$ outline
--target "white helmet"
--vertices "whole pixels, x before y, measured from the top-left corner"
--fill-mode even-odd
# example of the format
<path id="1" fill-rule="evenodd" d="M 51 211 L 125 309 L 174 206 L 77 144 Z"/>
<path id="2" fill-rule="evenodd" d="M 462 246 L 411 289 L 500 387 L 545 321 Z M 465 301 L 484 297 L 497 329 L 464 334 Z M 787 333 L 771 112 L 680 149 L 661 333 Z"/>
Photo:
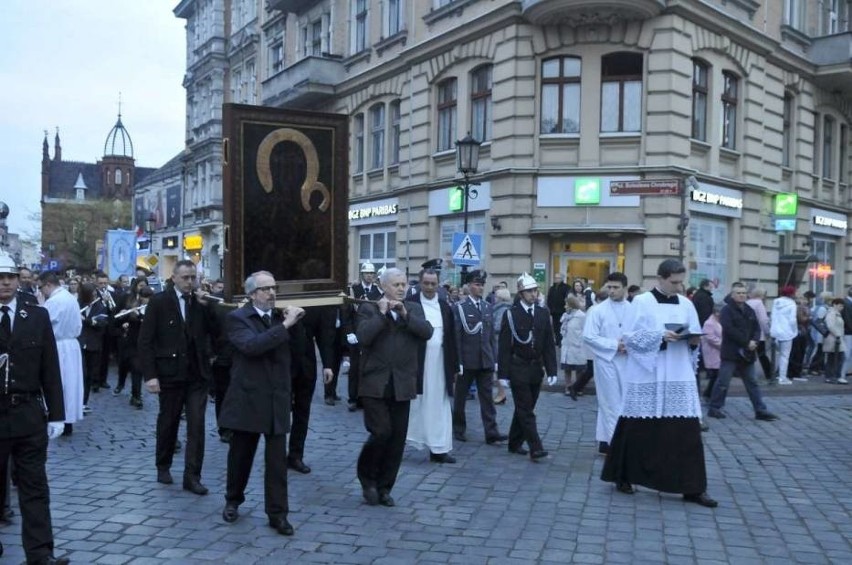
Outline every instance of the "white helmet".
<path id="1" fill-rule="evenodd" d="M 530 290 L 537 289 L 538 285 L 535 279 L 527 273 L 525 271 L 517 280 L 517 285 L 518 291 Z"/>
<path id="2" fill-rule="evenodd" d="M 363 263 L 360 270 L 361 273 L 375 273 L 376 271 L 375 267 L 374 266 L 371 262 L 367 261 L 367 262 Z"/>
<path id="3" fill-rule="evenodd" d="M 0 274 L 9 274 L 18 275 L 19 271 L 17 266 L 15 262 L 6 252 L 0 251 Z"/>

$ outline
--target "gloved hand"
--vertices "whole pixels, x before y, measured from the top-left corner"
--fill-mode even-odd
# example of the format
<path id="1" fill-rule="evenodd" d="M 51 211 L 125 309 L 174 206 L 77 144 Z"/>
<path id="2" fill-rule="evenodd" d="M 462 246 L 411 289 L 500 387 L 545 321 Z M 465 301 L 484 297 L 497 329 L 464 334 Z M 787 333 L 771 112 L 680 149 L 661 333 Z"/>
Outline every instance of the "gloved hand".
<path id="1" fill-rule="evenodd" d="M 500 384 L 504 387 L 509 387 L 510 385 L 508 379 L 498 379 Z"/>
<path id="2" fill-rule="evenodd" d="M 64 422 L 48 422 L 47 427 L 47 431 L 48 439 L 51 440 L 55 439 L 61 436 L 64 430 Z"/>
<path id="3" fill-rule="evenodd" d="M 464 372 L 463 365 L 459 365 L 458 373 L 456 374 L 460 375 L 463 375 Z"/>
<path id="4" fill-rule="evenodd" d="M 347 342 L 348 344 L 353 345 L 357 345 L 358 341 L 356 336 L 354 333 L 350 333 L 346 335 Z"/>
<path id="5" fill-rule="evenodd" d="M 556 385 L 558 379 L 557 376 L 553 375 L 554 376 L 548 376 L 547 379 L 547 385 L 552 387 L 552 386 Z"/>

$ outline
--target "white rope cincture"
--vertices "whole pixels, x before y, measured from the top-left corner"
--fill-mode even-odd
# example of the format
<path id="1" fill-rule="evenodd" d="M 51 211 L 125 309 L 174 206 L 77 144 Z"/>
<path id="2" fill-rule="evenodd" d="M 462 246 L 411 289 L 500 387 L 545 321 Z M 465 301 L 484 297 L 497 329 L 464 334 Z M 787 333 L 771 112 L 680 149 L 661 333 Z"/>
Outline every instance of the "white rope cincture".
<path id="1" fill-rule="evenodd" d="M 8 395 L 10 380 L 9 374 L 10 368 L 9 354 L 5 353 L 0 355 L 0 370 L 4 370 L 4 393 Z"/>
<path id="2" fill-rule="evenodd" d="M 468 326 L 464 312 L 461 303 L 458 303 L 457 306 L 459 313 L 459 317 L 464 330 L 468 335 L 476 335 L 482 332 L 482 321 L 480 320 L 472 329 Z"/>
<path id="3" fill-rule="evenodd" d="M 509 324 L 510 329 L 514 339 L 519 343 L 524 345 L 528 344 L 532 344 L 533 338 L 533 327 L 530 328 L 528 337 L 526 340 L 522 340 L 518 335 L 515 326 L 514 321 L 511 310 L 510 308 L 507 312 L 507 316 Z"/>

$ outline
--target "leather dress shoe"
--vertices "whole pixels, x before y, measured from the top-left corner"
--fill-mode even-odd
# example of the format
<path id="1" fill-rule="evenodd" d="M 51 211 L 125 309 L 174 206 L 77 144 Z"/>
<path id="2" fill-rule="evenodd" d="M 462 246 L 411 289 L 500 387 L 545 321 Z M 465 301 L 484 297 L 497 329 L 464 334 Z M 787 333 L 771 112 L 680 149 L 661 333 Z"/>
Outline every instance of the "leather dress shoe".
<path id="1" fill-rule="evenodd" d="M 710 417 L 718 419 L 724 419 L 728 416 L 722 411 L 717 409 L 710 409 L 707 414 L 709 418 Z"/>
<path id="2" fill-rule="evenodd" d="M 300 473 L 304 474 L 308 474 L 311 472 L 311 468 L 305 464 L 302 459 L 288 459 L 288 468 L 292 469 Z"/>
<path id="3" fill-rule="evenodd" d="M 358 406 L 356 402 L 349 402 L 348 405 L 348 411 L 350 412 L 354 412 L 358 410 Z"/>
<path id="4" fill-rule="evenodd" d="M 209 490 L 202 484 L 198 480 L 186 479 L 183 482 L 183 489 L 193 493 L 197 495 L 204 495 L 208 494 Z"/>
<path id="5" fill-rule="evenodd" d="M 780 419 L 776 415 L 770 412 L 766 411 L 756 413 L 755 419 L 763 421 L 774 421 Z"/>
<path id="6" fill-rule="evenodd" d="M 532 461 L 535 461 L 548 457 L 548 452 L 545 450 L 536 450 L 538 451 L 533 451 L 530 453 L 530 457 Z"/>
<path id="7" fill-rule="evenodd" d="M 526 455 L 530 452 L 528 450 L 521 446 L 516 448 L 510 447 L 509 446 L 508 451 L 511 453 L 522 455 Z"/>
<path id="8" fill-rule="evenodd" d="M 157 470 L 157 482 L 164 484 L 173 484 L 173 479 L 171 474 L 169 470 L 165 469 L 166 470 Z"/>
<path id="9" fill-rule="evenodd" d="M 456 463 L 456 458 L 448 453 L 436 454 L 430 452 L 430 461 L 437 463 L 444 463 L 451 464 Z"/>
<path id="10" fill-rule="evenodd" d="M 324 399 L 325 404 L 332 406 L 334 406 L 336 403 L 335 399 L 333 397 L 329 397 L 327 395 Z"/>
<path id="11" fill-rule="evenodd" d="M 508 439 L 508 435 L 502 434 L 498 434 L 498 435 L 487 438 L 486 439 L 486 443 L 490 445 L 493 444 L 500 442 L 505 441 Z"/>
<path id="12" fill-rule="evenodd" d="M 294 535 L 294 530 L 293 526 L 289 523 L 287 519 L 283 517 L 278 518 L 269 518 L 269 526 L 276 530 L 280 535 L 290 536 Z"/>
<path id="13" fill-rule="evenodd" d="M 391 507 L 395 506 L 395 501 L 387 491 L 383 491 L 379 493 L 379 504 L 387 507 Z"/>
<path id="14" fill-rule="evenodd" d="M 379 501 L 379 494 L 375 486 L 365 486 L 361 488 L 363 497 L 368 505 L 373 506 L 378 505 Z"/>
<path id="15" fill-rule="evenodd" d="M 461 442 L 465 442 L 468 440 L 467 439 L 464 433 L 454 432 L 453 434 L 453 438 L 457 441 Z"/>
<path id="16" fill-rule="evenodd" d="M 65 557 L 57 558 L 52 556 L 48 556 L 34 562 L 37 565 L 66 565 L 70 564 L 70 559 Z"/>
<path id="17" fill-rule="evenodd" d="M 622 493 L 627 494 L 633 494 L 636 492 L 633 486 L 628 482 L 621 482 L 616 484 L 616 490 Z"/>
<path id="18" fill-rule="evenodd" d="M 578 399 L 578 395 L 576 390 L 573 385 L 569 385 L 571 386 L 567 387 L 567 391 L 571 399 L 576 402 Z"/>
<path id="19" fill-rule="evenodd" d="M 718 502 L 712 499 L 705 492 L 698 494 L 684 494 L 683 497 L 684 502 L 688 502 L 698 504 L 702 506 L 710 508 L 714 508 L 718 506 Z"/>
<path id="20" fill-rule="evenodd" d="M 222 517 L 225 522 L 229 523 L 233 523 L 239 518 L 238 505 L 231 503 L 226 503 L 222 513 Z"/>

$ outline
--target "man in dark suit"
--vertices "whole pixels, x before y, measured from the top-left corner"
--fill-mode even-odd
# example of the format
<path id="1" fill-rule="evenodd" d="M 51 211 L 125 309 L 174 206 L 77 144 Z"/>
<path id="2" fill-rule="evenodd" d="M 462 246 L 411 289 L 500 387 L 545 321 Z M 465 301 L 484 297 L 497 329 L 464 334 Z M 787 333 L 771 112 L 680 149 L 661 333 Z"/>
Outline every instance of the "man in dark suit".
<path id="1" fill-rule="evenodd" d="M 564 276 L 560 273 L 554 274 L 554 282 L 548 291 L 546 300 L 546 304 L 550 312 L 553 325 L 555 341 L 557 347 L 561 346 L 561 319 L 562 315 L 565 311 L 565 302 L 569 289 L 568 285 L 564 281 Z"/>
<path id="2" fill-rule="evenodd" d="M 468 276 L 467 283 L 469 291 L 468 298 L 456 304 L 454 311 L 455 332 L 460 361 L 458 369 L 459 375 L 456 380 L 453 415 L 453 437 L 459 441 L 466 441 L 466 424 L 465 407 L 468 391 L 472 382 L 476 382 L 477 391 L 486 442 L 492 444 L 505 440 L 509 437 L 499 433 L 496 422 L 496 412 L 492 395 L 493 373 L 496 360 L 493 343 L 493 323 L 492 306 L 483 299 L 484 290 L 487 274 L 480 270 L 474 270 Z"/>
<path id="3" fill-rule="evenodd" d="M 18 488 L 20 509 L 22 520 L 21 535 L 27 563 L 43 564 L 68 563 L 66 558 L 57 559 L 53 555 L 54 544 L 49 503 L 49 490 L 46 469 L 48 439 L 59 437 L 64 429 L 64 399 L 56 343 L 48 312 L 41 307 L 28 305 L 18 299 L 18 270 L 11 258 L 0 251 L 0 375 L 4 376 L 0 384 L 0 463 L 0 502 L 6 499 L 8 461 L 10 453 L 19 477 Z"/>
<path id="4" fill-rule="evenodd" d="M 347 335 L 347 342 L 350 347 L 350 365 L 348 379 L 348 408 L 352 413 L 360 407 L 358 396 L 358 387 L 360 371 L 360 348 L 356 334 L 357 320 L 357 308 L 353 305 L 350 312 L 353 323 Z M 361 278 L 359 282 L 351 286 L 350 293 L 353 298 L 361 300 L 379 300 L 382 296 L 382 291 L 379 285 L 374 283 L 375 267 L 371 262 L 365 262 L 361 267 Z"/>
<path id="5" fill-rule="evenodd" d="M 380 282 L 385 295 L 375 304 L 365 303 L 358 309 L 357 338 L 363 349 L 361 360 L 361 376 L 358 392 L 364 407 L 365 426 L 370 435 L 363 447 L 358 460 L 357 472 L 365 500 L 370 505 L 394 506 L 394 501 L 390 494 L 401 463 L 408 426 L 410 402 L 417 395 L 418 352 L 420 344 L 430 338 L 433 331 L 418 303 L 403 303 L 407 285 L 405 273 L 397 268 L 389 268 L 383 274 Z"/>
<path id="6" fill-rule="evenodd" d="M 548 456 L 548 452 L 544 450 L 536 425 L 535 408 L 544 376 L 542 364 L 547 374 L 548 385 L 553 386 L 557 380 L 557 366 L 552 324 L 548 310 L 537 305 L 538 285 L 530 275 L 523 273 L 517 283 L 519 300 L 505 313 L 499 339 L 499 372 L 500 378 L 509 380 L 515 406 L 509 434 L 509 452 L 524 455 L 528 453 L 534 462 Z M 529 445 L 529 451 L 523 448 L 524 440 Z"/>
<path id="7" fill-rule="evenodd" d="M 183 488 L 201 496 L 209 491 L 200 481 L 204 454 L 205 418 L 210 378 L 210 364 L 209 337 L 215 334 L 215 315 L 205 300 L 206 292 L 193 290 L 197 277 L 195 264 L 187 259 L 176 263 L 171 279 L 172 285 L 151 298 L 140 330 L 138 354 L 147 390 L 159 395 L 159 410 L 157 422 L 156 461 L 158 482 L 165 484 L 174 483 L 170 471 L 182 412 L 185 407 L 187 432 Z"/>
<path id="8" fill-rule="evenodd" d="M 244 492 L 249 478 L 260 435 L 265 435 L 265 472 L 264 487 L 265 509 L 271 527 L 283 535 L 293 535 L 294 529 L 288 521 L 287 468 L 287 433 L 290 429 L 291 385 L 291 357 L 300 355 L 300 351 L 291 351 L 293 327 L 305 313 L 301 308 L 290 306 L 281 311 L 274 310 L 276 285 L 273 275 L 265 270 L 249 275 L 244 288 L 252 301 L 229 315 L 226 322 L 228 339 L 233 345 L 231 382 L 222 407 L 219 424 L 231 431 L 228 457 L 226 502 L 222 518 L 230 524 L 239 518 L 238 508 L 245 500 Z"/>
<path id="9" fill-rule="evenodd" d="M 115 325 L 114 322 L 114 315 L 119 311 L 118 304 L 114 291 L 110 290 L 109 278 L 107 274 L 101 271 L 95 272 L 95 283 L 98 295 L 101 299 L 108 317 L 107 322 L 107 330 L 103 332 L 100 362 L 97 375 L 95 375 L 97 379 L 92 385 L 93 392 L 98 392 L 100 388 L 109 389 L 108 378 L 108 371 L 111 354 L 117 350 L 116 343 L 116 334 L 113 329 Z"/>

